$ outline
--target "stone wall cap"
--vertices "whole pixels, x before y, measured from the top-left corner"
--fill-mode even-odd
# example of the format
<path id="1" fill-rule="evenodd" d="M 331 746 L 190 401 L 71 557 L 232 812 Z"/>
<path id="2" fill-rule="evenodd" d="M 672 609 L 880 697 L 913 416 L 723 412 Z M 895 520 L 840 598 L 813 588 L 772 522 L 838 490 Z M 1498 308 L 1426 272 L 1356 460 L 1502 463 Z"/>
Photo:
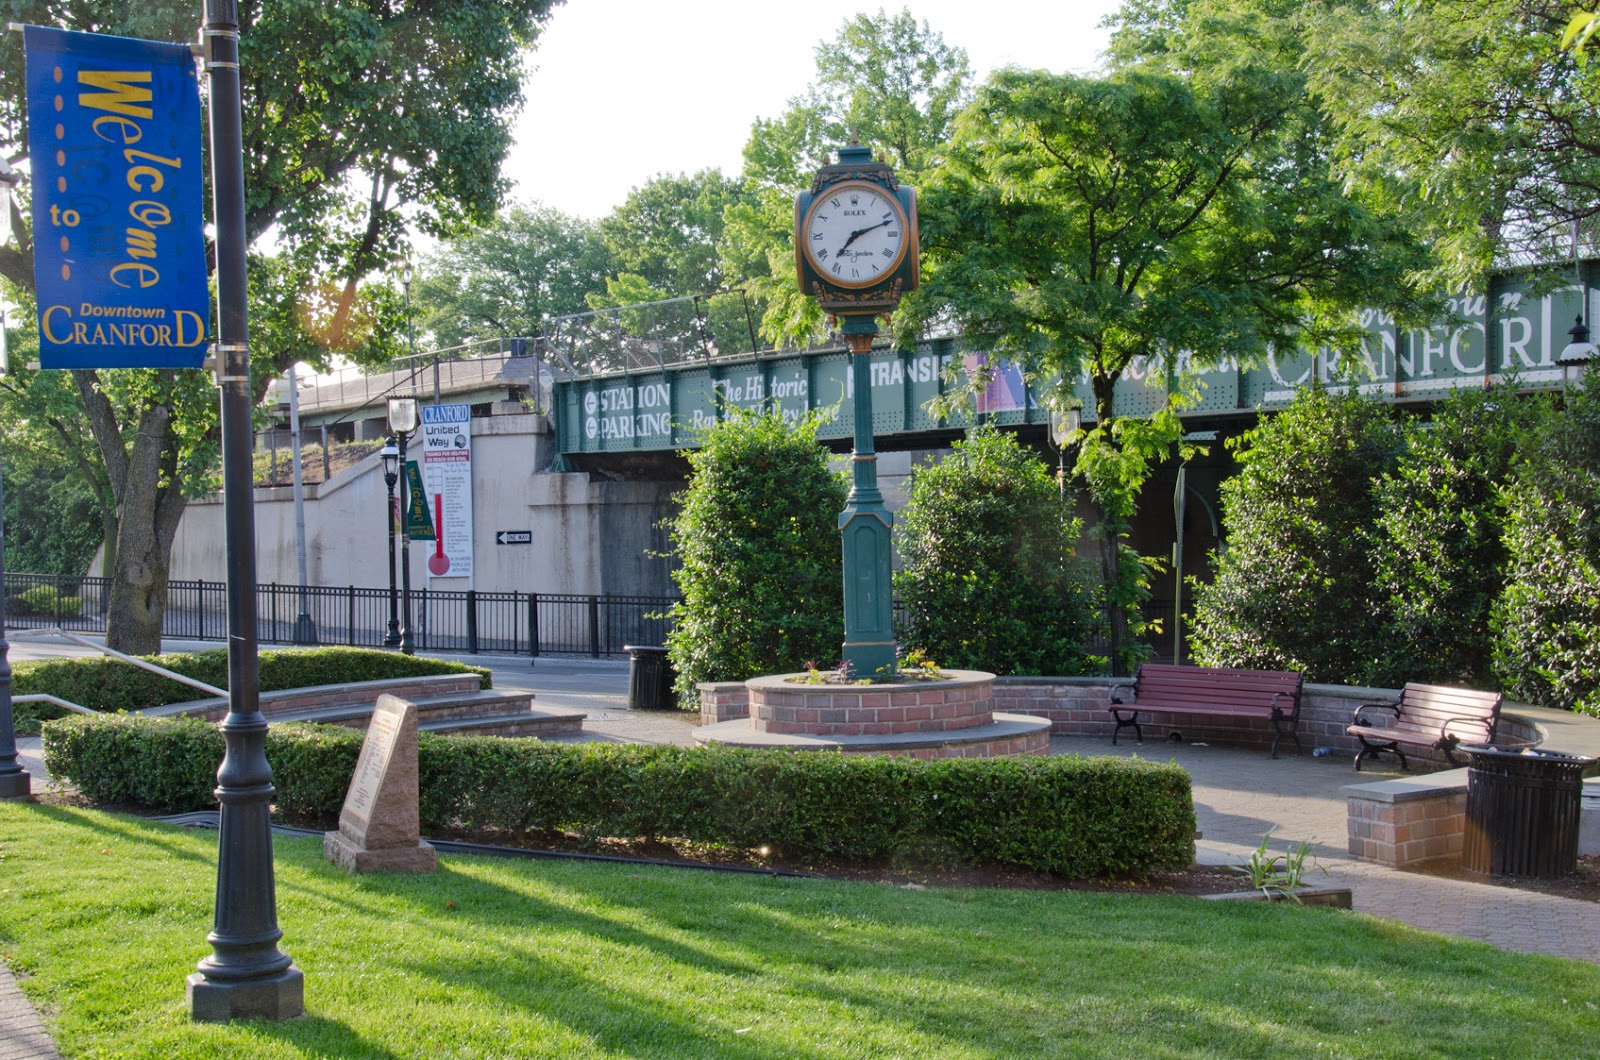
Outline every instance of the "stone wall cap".
<path id="1" fill-rule="evenodd" d="M 478 680 L 481 689 L 482 675 L 470 672 L 433 674 L 360 681 L 355 681 L 264 691 L 258 693 L 258 703 L 265 706 L 277 701 L 304 696 L 308 698 L 351 691 L 370 692 L 374 703 L 379 695 L 397 690 L 418 689 L 425 692 L 432 685 L 453 683 L 468 679 Z M 228 697 L 209 697 L 202 699 L 178 702 L 140 709 L 138 713 L 148 716 L 159 717 L 201 712 L 230 706 Z"/>
<path id="2" fill-rule="evenodd" d="M 695 743 L 716 743 L 748 748 L 769 747 L 789 749 L 838 750 L 859 753 L 875 752 L 904 753 L 926 748 L 961 746 L 1015 738 L 1050 731 L 1050 721 L 1018 714 L 995 712 L 991 724 L 960 729 L 874 735 L 807 734 L 782 734 L 750 729 L 744 719 L 703 726 L 694 732 Z"/>
<path id="3" fill-rule="evenodd" d="M 1468 784 L 1468 769 L 1464 767 L 1424 775 L 1404 777 L 1364 784 L 1346 785 L 1339 790 L 1344 797 L 1386 803 L 1401 803 L 1451 795 L 1466 792 Z"/>
<path id="4" fill-rule="evenodd" d="M 981 671 L 941 669 L 950 679 L 931 681 L 892 682 L 858 684 L 853 682 L 843 683 L 812 683 L 788 680 L 801 674 L 762 675 L 743 682 L 746 688 L 771 689 L 799 693 L 810 692 L 836 694 L 845 692 L 863 694 L 882 693 L 892 691 L 934 691 L 996 681 L 995 674 Z"/>
<path id="5" fill-rule="evenodd" d="M 996 685 L 1034 685 L 1080 687 L 1125 687 L 1134 685 L 1134 677 L 1116 677 L 1105 675 L 1091 676 L 1002 675 L 996 677 Z"/>

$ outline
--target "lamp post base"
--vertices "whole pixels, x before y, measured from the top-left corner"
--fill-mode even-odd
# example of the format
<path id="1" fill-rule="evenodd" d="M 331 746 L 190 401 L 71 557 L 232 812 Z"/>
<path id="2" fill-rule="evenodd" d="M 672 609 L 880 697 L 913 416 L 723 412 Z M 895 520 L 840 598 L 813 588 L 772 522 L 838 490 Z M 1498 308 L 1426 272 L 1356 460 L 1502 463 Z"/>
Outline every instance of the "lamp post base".
<path id="1" fill-rule="evenodd" d="M 312 646 L 318 646 L 318 636 L 314 621 L 308 613 L 302 612 L 296 618 L 292 636 L 295 645 Z"/>
<path id="2" fill-rule="evenodd" d="M 23 770 L 16 773 L 0 775 L 0 799 L 28 800 L 32 799 L 30 774 Z"/>
<path id="3" fill-rule="evenodd" d="M 260 1018 L 275 1020 L 297 1018 L 304 1015 L 304 976 L 292 963 L 285 971 L 267 978 L 238 981 L 214 980 L 199 972 L 191 974 L 186 981 L 187 1004 L 192 1019 L 201 1022 L 227 1022 L 235 1019 Z"/>

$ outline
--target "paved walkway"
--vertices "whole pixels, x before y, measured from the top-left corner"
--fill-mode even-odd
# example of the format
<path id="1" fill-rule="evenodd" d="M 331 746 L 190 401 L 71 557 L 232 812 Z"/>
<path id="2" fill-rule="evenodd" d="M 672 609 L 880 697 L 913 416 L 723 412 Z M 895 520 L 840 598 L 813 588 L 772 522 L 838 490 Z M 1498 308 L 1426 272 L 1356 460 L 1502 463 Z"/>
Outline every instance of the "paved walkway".
<path id="1" fill-rule="evenodd" d="M 1352 886 L 1356 911 L 1403 922 L 1428 931 L 1487 942 L 1512 951 L 1549 954 L 1600 963 L 1600 904 L 1489 884 L 1390 869 L 1352 858 L 1346 851 L 1346 803 L 1340 789 L 1349 784 L 1401 775 L 1373 763 L 1357 778 L 1349 758 L 1293 756 L 1272 760 L 1258 752 L 1199 744 L 1111 744 L 1109 738 L 1054 737 L 1052 754 L 1141 756 L 1181 764 L 1191 775 L 1201 840 L 1196 859 L 1207 865 L 1242 865 L 1270 828 L 1270 848 L 1280 852 L 1304 840 L 1314 844 L 1317 863 L 1328 872 L 1327 884 Z M 691 745 L 695 719 L 683 714 L 630 711 L 626 708 L 627 664 L 617 660 L 470 656 L 443 656 L 491 668 L 496 688 L 531 690 L 542 704 L 586 709 L 585 740 Z M 0 963 L 0 1060 L 52 1058 L 58 1055 L 8 971 Z M 1600 721 L 1539 711 L 1553 749 L 1600 755 Z M 72 646 L 27 641 L 13 646 L 10 659 L 91 652 Z M 33 774 L 36 791 L 46 782 L 35 739 L 18 740 L 24 767 Z M 167 650 L 189 650 L 187 644 L 171 643 Z"/>

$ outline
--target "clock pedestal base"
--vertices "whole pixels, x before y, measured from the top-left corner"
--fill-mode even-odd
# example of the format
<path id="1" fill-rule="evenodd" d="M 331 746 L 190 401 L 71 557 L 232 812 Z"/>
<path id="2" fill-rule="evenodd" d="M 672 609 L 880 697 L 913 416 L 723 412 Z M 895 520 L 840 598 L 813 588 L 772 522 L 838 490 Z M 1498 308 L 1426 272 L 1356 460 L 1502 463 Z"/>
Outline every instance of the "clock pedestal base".
<path id="1" fill-rule="evenodd" d="M 870 380 L 870 349 L 878 328 L 873 316 L 846 316 L 843 328 L 852 356 L 854 430 L 855 448 L 852 458 L 852 486 L 839 521 L 843 549 L 845 637 L 841 655 L 857 678 L 871 678 L 880 670 L 895 665 L 897 652 L 892 628 L 891 547 L 892 516 L 885 507 L 877 483 Z"/>

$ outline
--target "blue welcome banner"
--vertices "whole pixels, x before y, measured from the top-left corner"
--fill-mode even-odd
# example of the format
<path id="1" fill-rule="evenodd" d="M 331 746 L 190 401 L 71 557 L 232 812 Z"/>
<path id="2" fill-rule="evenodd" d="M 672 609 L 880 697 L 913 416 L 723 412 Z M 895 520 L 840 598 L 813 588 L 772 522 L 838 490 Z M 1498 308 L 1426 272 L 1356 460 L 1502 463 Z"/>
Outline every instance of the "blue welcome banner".
<path id="1" fill-rule="evenodd" d="M 33 199 L 34 262 L 40 322 L 40 360 L 42 368 L 199 368 L 204 358 L 210 315 L 202 211 L 202 129 L 196 67 L 188 46 L 29 26 L 24 29 Z"/>

